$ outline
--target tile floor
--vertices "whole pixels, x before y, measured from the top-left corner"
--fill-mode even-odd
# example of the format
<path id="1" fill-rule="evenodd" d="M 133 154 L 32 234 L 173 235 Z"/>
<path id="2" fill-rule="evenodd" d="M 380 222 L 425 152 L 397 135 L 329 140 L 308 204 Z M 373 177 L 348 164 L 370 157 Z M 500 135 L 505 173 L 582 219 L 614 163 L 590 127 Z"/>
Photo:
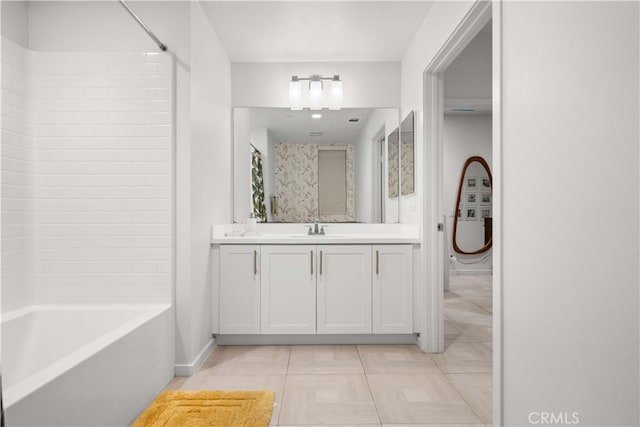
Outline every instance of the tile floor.
<path id="1" fill-rule="evenodd" d="M 328 345 L 304 346 L 218 346 L 195 376 L 176 377 L 166 389 L 247 389 L 266 388 L 276 390 L 276 402 L 271 421 L 272 426 L 305 426 L 320 425 L 404 427 L 484 427 L 492 424 L 492 320 L 491 275 L 470 276 L 452 275 L 450 289 L 445 295 L 445 331 L 446 351 L 441 354 L 425 354 L 413 345 Z"/>

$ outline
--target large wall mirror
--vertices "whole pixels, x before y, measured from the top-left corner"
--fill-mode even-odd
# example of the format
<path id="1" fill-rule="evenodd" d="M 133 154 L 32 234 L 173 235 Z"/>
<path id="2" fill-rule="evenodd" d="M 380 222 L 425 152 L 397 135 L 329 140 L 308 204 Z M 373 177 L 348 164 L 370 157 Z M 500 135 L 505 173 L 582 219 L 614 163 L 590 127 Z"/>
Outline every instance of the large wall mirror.
<path id="1" fill-rule="evenodd" d="M 453 248 L 457 253 L 467 255 L 481 254 L 489 250 L 492 245 L 492 177 L 489 166 L 483 158 L 478 156 L 474 156 L 467 159 L 462 169 L 458 189 L 453 229 Z"/>
<path id="2" fill-rule="evenodd" d="M 374 108 L 309 111 L 293 111 L 287 108 L 239 108 L 234 108 L 234 222 L 243 222 L 253 212 L 261 221 L 302 223 L 317 220 L 326 222 L 398 223 L 400 183 L 399 170 L 399 109 Z"/>

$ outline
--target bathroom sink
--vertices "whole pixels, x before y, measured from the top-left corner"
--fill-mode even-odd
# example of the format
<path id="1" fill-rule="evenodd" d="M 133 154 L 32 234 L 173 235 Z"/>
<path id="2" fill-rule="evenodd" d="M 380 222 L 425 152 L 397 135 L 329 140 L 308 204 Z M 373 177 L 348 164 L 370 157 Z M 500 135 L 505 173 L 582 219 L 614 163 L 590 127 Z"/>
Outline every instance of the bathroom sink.
<path id="1" fill-rule="evenodd" d="M 293 234 L 295 235 L 291 235 L 288 237 L 295 238 L 305 238 L 318 237 L 333 238 L 340 237 L 344 237 L 343 235 L 333 234 L 323 234 L 325 235 L 319 234 L 314 235 L 302 234 Z"/>

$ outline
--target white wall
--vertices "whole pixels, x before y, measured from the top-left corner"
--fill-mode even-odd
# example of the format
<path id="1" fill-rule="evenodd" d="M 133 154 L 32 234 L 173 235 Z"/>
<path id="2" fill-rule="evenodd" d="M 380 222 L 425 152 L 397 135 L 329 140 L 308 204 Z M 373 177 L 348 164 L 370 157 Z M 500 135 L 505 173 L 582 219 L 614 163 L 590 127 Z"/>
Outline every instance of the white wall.
<path id="1" fill-rule="evenodd" d="M 443 204 L 447 220 L 445 229 L 448 251 L 444 254 L 447 258 L 451 253 L 458 259 L 448 265 L 452 272 L 486 271 L 490 273 L 492 266 L 491 252 L 475 255 L 463 255 L 455 252 L 452 245 L 453 219 L 460 177 L 465 161 L 472 156 L 479 156 L 485 159 L 492 170 L 492 115 L 448 114 L 444 116 L 443 129 Z M 478 221 L 469 222 L 460 220 L 459 226 L 472 226 L 478 235 L 483 235 L 482 222 Z M 459 228 L 458 232 L 464 232 Z"/>
<path id="2" fill-rule="evenodd" d="M 272 62 L 266 63 L 237 62 L 232 64 L 232 105 L 238 107 L 289 107 L 288 95 L 289 91 L 288 85 L 292 75 L 303 77 L 318 74 L 325 76 L 331 76 L 339 74 L 344 86 L 344 108 L 367 108 L 399 107 L 400 103 L 400 64 L 396 62 L 322 62 L 318 63 L 304 62 L 284 63 Z"/>
<path id="3" fill-rule="evenodd" d="M 505 425 L 529 425 L 528 414 L 535 411 L 579 413 L 580 425 L 603 426 L 639 426 L 639 253 L 639 45 L 639 4 L 635 2 L 502 2 L 503 209 L 503 408 Z"/>
<path id="4" fill-rule="evenodd" d="M 186 360 L 193 364 L 194 360 L 211 340 L 211 316 L 217 316 L 217 306 L 211 306 L 211 291 L 213 278 L 218 276 L 214 269 L 209 238 L 211 224 L 229 223 L 231 219 L 232 160 L 231 145 L 231 119 L 230 112 L 231 90 L 230 62 L 215 32 L 205 15 L 199 2 L 191 2 L 191 160 L 190 164 L 191 182 L 191 293 L 189 302 L 182 313 L 190 316 L 191 347 Z"/>
<path id="5" fill-rule="evenodd" d="M 2 35 L 20 46 L 27 48 L 29 47 L 29 36 L 28 32 L 29 28 L 29 9 L 27 1 L 1 1 L 0 6 L 2 9 Z"/>

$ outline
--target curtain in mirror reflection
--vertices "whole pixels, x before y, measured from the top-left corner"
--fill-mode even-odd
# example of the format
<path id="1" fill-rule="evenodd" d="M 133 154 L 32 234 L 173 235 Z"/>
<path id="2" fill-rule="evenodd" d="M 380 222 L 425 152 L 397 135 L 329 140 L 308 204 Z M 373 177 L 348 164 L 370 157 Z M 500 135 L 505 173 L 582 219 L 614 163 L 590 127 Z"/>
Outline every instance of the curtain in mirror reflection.
<path id="1" fill-rule="evenodd" d="M 261 153 L 257 150 L 254 149 L 252 153 L 251 181 L 252 187 L 253 215 L 257 218 L 259 222 L 267 222 L 267 214 L 264 199 L 264 188 Z"/>

